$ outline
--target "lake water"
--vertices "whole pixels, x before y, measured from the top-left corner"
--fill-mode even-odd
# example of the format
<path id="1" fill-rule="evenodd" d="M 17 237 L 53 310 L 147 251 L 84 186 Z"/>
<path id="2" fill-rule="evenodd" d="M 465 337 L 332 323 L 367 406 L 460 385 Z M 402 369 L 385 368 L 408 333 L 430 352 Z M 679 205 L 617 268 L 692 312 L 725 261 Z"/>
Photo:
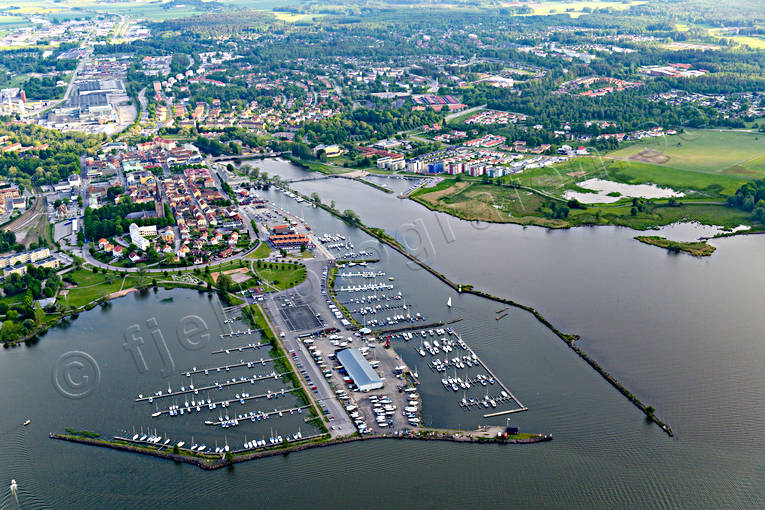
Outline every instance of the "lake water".
<path id="1" fill-rule="evenodd" d="M 595 193 L 589 193 L 573 191 L 569 190 L 564 193 L 564 197 L 568 199 L 576 199 L 582 203 L 590 204 L 599 203 L 613 203 L 625 197 L 645 198 L 649 199 L 660 198 L 683 197 L 684 193 L 675 191 L 667 188 L 661 188 L 654 184 L 642 184 L 634 185 L 594 178 L 577 183 L 578 187 L 595 191 Z M 620 195 L 610 197 L 609 193 L 617 193 Z"/>
<path id="2" fill-rule="evenodd" d="M 151 419 L 152 406 L 133 402 L 138 393 L 186 383 L 182 370 L 218 364 L 212 351 L 222 346 L 217 334 L 227 329 L 216 298 L 186 290 L 129 295 L 106 307 L 84 313 L 68 327 L 53 329 L 36 343 L 0 353 L 0 393 L 9 410 L 0 415 L 0 479 L 19 481 L 18 503 L 6 493 L 0 508 L 198 508 L 261 507 L 462 508 L 466 507 L 581 508 L 751 508 L 763 507 L 765 398 L 762 292 L 765 264 L 761 255 L 765 240 L 758 236 L 714 240 L 718 250 L 709 260 L 679 256 L 633 241 L 634 231 L 610 227 L 559 231 L 465 222 L 426 210 L 417 204 L 342 178 L 294 184 L 305 193 L 317 191 L 324 201 L 335 200 L 339 209 L 352 208 L 370 225 L 383 227 L 448 277 L 532 305 L 564 331 L 582 334 L 582 347 L 669 422 L 679 437 L 669 439 L 530 314 L 512 308 L 502 321 L 495 321 L 498 304 L 472 296 L 458 295 L 396 253 L 316 208 L 306 207 L 271 189 L 263 195 L 307 220 L 316 232 L 342 232 L 360 249 L 375 249 L 410 305 L 431 321 L 465 317 L 453 326 L 530 410 L 511 417 L 525 431 L 553 433 L 555 441 L 536 445 L 507 447 L 379 440 L 310 451 L 246 463 L 212 473 L 151 458 L 48 440 L 47 433 L 68 427 L 94 430 L 108 436 L 125 429 L 155 427 L 177 440 L 234 443 L 268 434 L 275 423 L 281 433 L 305 426 L 298 417 L 285 417 L 264 425 L 246 424 L 224 434 L 201 423 L 207 416 Z M 484 420 L 478 411 L 466 413 L 456 405 L 460 396 L 444 391 L 436 375 L 424 368 L 413 343 L 396 345 L 405 361 L 420 369 L 425 422 L 463 428 L 504 419 Z M 70 351 L 88 352 L 100 367 L 100 381 L 91 395 L 75 400 L 61 396 L 52 383 L 59 356 Z M 210 338 L 201 349 L 191 349 L 176 338 L 180 320 L 195 314 L 210 328 Z M 122 345 L 135 324 L 144 340 L 145 365 L 138 364 Z M 176 366 L 172 376 L 162 377 L 163 360 L 151 332 L 159 330 Z M 276 160 L 256 163 L 270 173 L 305 175 L 301 170 Z M 663 228 L 662 234 L 691 237 L 708 229 L 692 226 Z M 266 353 L 228 356 L 227 360 L 258 359 Z M 34 420 L 28 428 L 20 425 L 27 416 Z"/>

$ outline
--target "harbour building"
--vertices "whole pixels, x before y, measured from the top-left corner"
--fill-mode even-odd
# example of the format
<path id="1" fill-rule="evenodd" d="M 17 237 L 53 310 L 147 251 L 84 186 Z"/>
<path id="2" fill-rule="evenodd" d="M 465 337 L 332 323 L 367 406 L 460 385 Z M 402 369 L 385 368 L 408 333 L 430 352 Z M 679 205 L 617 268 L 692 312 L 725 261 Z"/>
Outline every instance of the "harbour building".
<path id="1" fill-rule="evenodd" d="M 337 351 L 336 356 L 338 361 L 345 369 L 349 376 L 354 382 L 360 391 L 368 391 L 381 388 L 383 387 L 383 381 L 371 366 L 369 362 L 364 358 L 359 349 L 349 348 Z"/>

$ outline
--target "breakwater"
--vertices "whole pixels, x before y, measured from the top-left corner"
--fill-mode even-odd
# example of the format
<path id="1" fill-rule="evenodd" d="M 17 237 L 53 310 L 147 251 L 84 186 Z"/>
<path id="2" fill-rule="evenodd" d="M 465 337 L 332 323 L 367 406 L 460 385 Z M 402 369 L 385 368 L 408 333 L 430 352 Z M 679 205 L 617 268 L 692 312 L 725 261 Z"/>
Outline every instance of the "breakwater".
<path id="1" fill-rule="evenodd" d="M 173 453 L 172 449 L 135 444 L 117 438 L 108 440 L 71 435 L 50 433 L 49 437 L 53 439 L 145 455 L 190 464 L 206 470 L 215 470 L 243 462 L 317 448 L 327 447 L 360 441 L 380 440 L 385 439 L 428 441 L 446 441 L 460 443 L 499 444 L 532 444 L 550 441 L 553 439 L 552 435 L 542 434 L 533 435 L 528 437 L 510 438 L 478 436 L 471 433 L 454 433 L 447 431 L 430 430 L 405 434 L 381 434 L 357 435 L 325 440 L 320 437 L 315 437 L 305 442 L 288 446 L 276 446 L 272 448 L 248 453 L 231 453 L 230 455 Z"/>
<path id="2" fill-rule="evenodd" d="M 610 384 L 646 415 L 646 418 L 656 424 L 671 437 L 675 437 L 672 428 L 657 416 L 653 407 L 644 403 L 624 386 L 616 377 L 611 374 L 579 347 L 574 343 L 579 339 L 578 335 L 564 333 L 556 327 L 537 310 L 530 306 L 508 299 L 492 295 L 483 291 L 474 289 L 472 285 L 455 283 L 408 251 L 397 241 L 381 229 L 369 227 L 358 221 L 353 221 L 334 209 L 324 204 L 319 203 L 318 206 L 345 222 L 357 227 L 369 235 L 392 248 L 402 255 L 422 268 L 459 293 L 471 294 L 524 310 L 532 314 L 541 323 L 567 344 L 571 349 Z M 293 190 L 290 190 L 306 199 L 310 199 Z"/>

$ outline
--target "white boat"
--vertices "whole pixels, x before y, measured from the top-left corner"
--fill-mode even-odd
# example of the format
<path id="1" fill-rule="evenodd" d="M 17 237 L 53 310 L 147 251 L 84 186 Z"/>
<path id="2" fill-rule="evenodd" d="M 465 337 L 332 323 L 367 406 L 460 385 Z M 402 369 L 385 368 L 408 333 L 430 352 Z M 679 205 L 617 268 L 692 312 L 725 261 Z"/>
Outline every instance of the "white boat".
<path id="1" fill-rule="evenodd" d="M 449 297 L 447 302 L 447 306 L 450 307 L 452 307 L 452 304 L 451 297 Z"/>
<path id="2" fill-rule="evenodd" d="M 16 491 L 18 487 L 18 485 L 15 479 L 12 479 L 10 485 L 10 490 L 12 491 Z"/>

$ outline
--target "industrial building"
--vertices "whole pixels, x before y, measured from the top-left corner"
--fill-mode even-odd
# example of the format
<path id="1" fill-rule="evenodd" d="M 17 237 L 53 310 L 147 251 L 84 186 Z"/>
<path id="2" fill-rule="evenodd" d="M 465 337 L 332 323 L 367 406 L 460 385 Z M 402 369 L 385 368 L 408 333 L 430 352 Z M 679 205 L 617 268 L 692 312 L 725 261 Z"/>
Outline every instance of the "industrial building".
<path id="1" fill-rule="evenodd" d="M 358 349 L 352 348 L 348 348 L 336 352 L 337 361 L 344 367 L 349 376 L 354 382 L 360 391 L 367 391 L 383 388 L 383 381 L 374 370 Z"/>

